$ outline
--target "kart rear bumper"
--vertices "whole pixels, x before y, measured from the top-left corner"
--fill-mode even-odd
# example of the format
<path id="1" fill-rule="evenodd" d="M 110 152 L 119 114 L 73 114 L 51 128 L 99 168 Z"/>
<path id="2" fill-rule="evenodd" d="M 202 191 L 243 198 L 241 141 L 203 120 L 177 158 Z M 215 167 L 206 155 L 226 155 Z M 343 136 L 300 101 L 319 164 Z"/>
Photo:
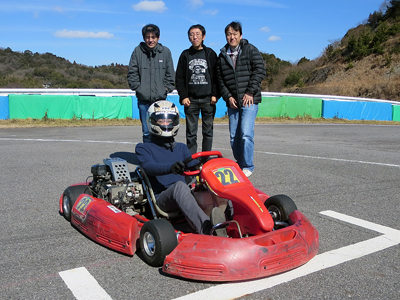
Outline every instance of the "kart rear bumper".
<path id="1" fill-rule="evenodd" d="M 319 246 L 317 230 L 302 213 L 296 210 L 290 216 L 293 225 L 278 230 L 255 236 L 239 239 L 193 234 L 186 236 L 170 254 L 166 257 L 163 267 L 164 272 L 175 276 L 204 281 L 239 281 L 270 276 L 290 270 L 303 265 L 317 254 Z"/>

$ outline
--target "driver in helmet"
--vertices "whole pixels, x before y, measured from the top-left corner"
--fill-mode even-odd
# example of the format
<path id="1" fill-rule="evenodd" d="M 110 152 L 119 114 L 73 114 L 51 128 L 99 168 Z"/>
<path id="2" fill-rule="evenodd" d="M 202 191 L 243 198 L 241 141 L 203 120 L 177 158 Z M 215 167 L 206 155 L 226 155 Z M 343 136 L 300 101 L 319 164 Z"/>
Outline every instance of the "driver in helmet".
<path id="1" fill-rule="evenodd" d="M 225 221 L 225 214 L 220 208 L 214 208 L 211 215 L 213 220 L 201 209 L 193 195 L 182 174 L 185 169 L 184 160 L 192 155 L 186 144 L 176 142 L 175 137 L 178 132 L 180 119 L 179 112 L 175 104 L 165 100 L 161 100 L 154 103 L 149 107 L 147 115 L 147 124 L 150 131 L 150 135 L 151 139 L 150 143 L 138 143 L 135 150 L 141 166 L 148 175 L 156 200 L 158 206 L 165 212 L 171 212 L 179 210 L 183 213 L 190 226 L 199 234 L 210 234 L 212 224 L 217 224 Z M 226 229 L 216 229 L 216 235 L 226 236 Z"/>

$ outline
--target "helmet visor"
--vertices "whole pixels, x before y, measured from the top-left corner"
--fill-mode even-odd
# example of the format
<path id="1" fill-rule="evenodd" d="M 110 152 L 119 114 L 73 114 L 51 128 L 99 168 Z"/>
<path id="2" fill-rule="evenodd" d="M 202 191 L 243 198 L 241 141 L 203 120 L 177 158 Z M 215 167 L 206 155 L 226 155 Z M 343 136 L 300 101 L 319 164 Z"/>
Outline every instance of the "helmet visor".
<path id="1" fill-rule="evenodd" d="M 179 125 L 179 115 L 177 114 L 162 112 L 154 112 L 150 118 L 151 124 L 154 125 L 158 126 L 165 132 L 169 132 L 173 130 L 175 126 Z"/>

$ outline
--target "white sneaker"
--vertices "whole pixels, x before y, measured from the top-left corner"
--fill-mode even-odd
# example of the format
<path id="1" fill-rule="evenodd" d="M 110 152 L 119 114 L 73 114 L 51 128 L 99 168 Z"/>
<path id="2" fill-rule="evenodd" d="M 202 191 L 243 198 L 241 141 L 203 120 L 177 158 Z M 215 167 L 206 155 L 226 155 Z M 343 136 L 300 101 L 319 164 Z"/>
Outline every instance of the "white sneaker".
<path id="1" fill-rule="evenodd" d="M 252 175 L 252 171 L 251 171 L 248 169 L 244 169 L 243 172 L 247 178 L 251 176 Z"/>

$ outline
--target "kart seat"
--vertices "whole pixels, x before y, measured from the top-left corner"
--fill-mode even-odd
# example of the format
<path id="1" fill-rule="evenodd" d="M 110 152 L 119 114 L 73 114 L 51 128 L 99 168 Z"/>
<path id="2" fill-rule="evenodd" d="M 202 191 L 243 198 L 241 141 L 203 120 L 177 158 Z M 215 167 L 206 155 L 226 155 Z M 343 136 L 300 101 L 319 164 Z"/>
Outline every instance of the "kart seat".
<path id="1" fill-rule="evenodd" d="M 166 219 L 179 218 L 183 216 L 183 214 L 181 211 L 167 212 L 164 211 L 157 205 L 155 197 L 148 177 L 144 169 L 139 166 L 138 166 L 136 170 L 136 172 L 139 176 L 142 182 L 143 188 L 148 200 L 149 205 L 150 205 L 153 216 L 155 218 L 158 216 L 162 216 L 168 218 Z"/>

